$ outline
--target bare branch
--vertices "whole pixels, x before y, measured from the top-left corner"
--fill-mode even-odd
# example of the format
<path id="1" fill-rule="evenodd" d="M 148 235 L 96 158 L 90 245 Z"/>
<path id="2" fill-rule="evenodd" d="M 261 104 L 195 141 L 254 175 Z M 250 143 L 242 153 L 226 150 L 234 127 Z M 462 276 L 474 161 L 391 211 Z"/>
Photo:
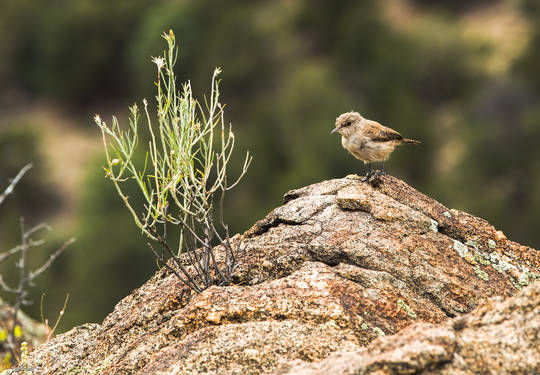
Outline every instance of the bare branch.
<path id="1" fill-rule="evenodd" d="M 1 254 L 0 255 L 0 264 L 2 263 L 10 257 L 14 255 L 23 250 L 23 246 L 22 245 L 18 245 L 13 248 Z"/>
<path id="2" fill-rule="evenodd" d="M 59 248 L 53 253 L 49 256 L 48 260 L 39 268 L 34 271 L 30 271 L 28 278 L 28 282 L 31 282 L 48 268 L 49 268 L 53 261 L 67 249 L 67 247 L 75 242 L 75 238 L 72 238 L 67 241 Z"/>
<path id="3" fill-rule="evenodd" d="M 15 187 L 19 181 L 24 175 L 27 171 L 33 167 L 33 163 L 29 163 L 20 170 L 17 175 L 13 178 L 8 186 L 0 196 L 0 205 L 1 205 L 8 195 L 12 193 Z"/>
<path id="4" fill-rule="evenodd" d="M 5 291 L 9 293 L 17 293 L 18 291 L 18 289 L 17 288 L 13 288 L 6 284 L 1 275 L 0 276 L 0 287 Z"/>
<path id="5" fill-rule="evenodd" d="M 21 243 L 13 248 L 1 254 L 0 255 L 0 264 L 14 255 L 20 255 L 15 264 L 19 271 L 17 286 L 13 287 L 9 286 L 0 275 L 0 288 L 6 292 L 15 294 L 15 301 L 12 313 L 12 322 L 7 332 L 5 340 L 5 345 L 10 352 L 13 358 L 19 360 L 17 354 L 18 346 L 17 344 L 16 329 L 19 323 L 18 316 L 20 309 L 24 305 L 31 302 L 27 299 L 28 293 L 26 289 L 33 279 L 49 268 L 52 263 L 74 240 L 72 239 L 68 241 L 54 253 L 50 255 L 49 259 L 39 268 L 35 271 L 27 273 L 26 266 L 27 268 L 26 259 L 30 249 L 41 245 L 45 242 L 43 239 L 35 240 L 31 237 L 39 231 L 44 229 L 50 232 L 51 228 L 47 224 L 43 223 L 27 228 L 25 224 L 24 218 L 20 217 L 20 229 Z M 15 186 L 22 177 L 33 165 L 29 164 L 23 167 L 7 188 L 0 196 L 0 205 L 4 200 L 12 192 Z"/>

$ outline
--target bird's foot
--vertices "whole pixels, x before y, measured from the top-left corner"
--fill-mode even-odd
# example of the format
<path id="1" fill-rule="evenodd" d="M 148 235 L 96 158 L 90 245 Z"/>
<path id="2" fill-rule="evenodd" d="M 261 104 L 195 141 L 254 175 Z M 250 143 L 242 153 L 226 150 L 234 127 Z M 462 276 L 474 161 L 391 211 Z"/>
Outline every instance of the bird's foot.
<path id="1" fill-rule="evenodd" d="M 382 179 L 379 178 L 387 174 L 384 171 L 380 170 L 373 170 L 366 176 L 366 180 L 364 180 L 372 186 L 375 187 L 379 186 L 382 183 Z"/>
<path id="2" fill-rule="evenodd" d="M 385 174 L 386 173 L 382 170 L 370 170 L 370 171 L 366 173 L 365 177 L 365 181 L 367 181 L 371 179 Z"/>

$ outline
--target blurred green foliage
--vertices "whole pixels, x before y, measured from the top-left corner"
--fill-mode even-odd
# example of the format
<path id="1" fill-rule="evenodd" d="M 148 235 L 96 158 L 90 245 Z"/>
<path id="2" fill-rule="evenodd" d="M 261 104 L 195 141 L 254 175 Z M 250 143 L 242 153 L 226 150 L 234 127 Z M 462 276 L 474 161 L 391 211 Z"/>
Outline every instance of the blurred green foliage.
<path id="1" fill-rule="evenodd" d="M 16 176 L 20 169 L 30 162 L 33 162 L 34 166 L 17 185 L 13 193 L 4 202 L 0 208 L 0 238 L 15 237 L 17 242 L 20 238 L 19 217 L 24 217 L 28 225 L 35 225 L 45 218 L 61 209 L 61 198 L 50 184 L 46 167 L 42 161 L 41 152 L 39 145 L 39 130 L 33 124 L 24 122 L 9 127 L 0 134 L 0 191 L 3 192 L 9 184 L 10 180 Z"/>
<path id="2" fill-rule="evenodd" d="M 139 286 L 153 274 L 157 268 L 154 256 L 147 247 L 147 241 L 133 224 L 129 212 L 119 202 L 117 193 L 110 183 L 103 187 L 104 173 L 100 166 L 106 163 L 102 158 L 98 158 L 86 177 L 83 192 L 83 203 L 80 214 L 82 218 L 81 225 L 78 230 L 78 246 L 70 255 L 69 270 L 74 290 L 86 291 L 72 296 L 72 304 L 77 307 L 85 306 L 84 315 L 68 317 L 68 320 L 75 319 L 84 321 L 85 316 L 101 316 L 104 310 L 110 311 L 119 300 L 130 293 L 133 288 Z M 137 197 L 135 186 L 127 191 L 133 200 Z M 76 308 L 72 314 L 80 314 Z M 135 280 L 129 275 L 136 275 Z"/>
<path id="3" fill-rule="evenodd" d="M 127 113 L 127 106 L 143 97 L 154 98 L 156 71 L 149 57 L 159 55 L 165 47 L 159 35 L 169 29 L 174 29 L 180 46 L 178 73 L 182 80 L 191 80 L 196 97 L 209 90 L 211 73 L 216 66 L 223 67 L 222 98 L 227 105 L 225 118 L 233 124 L 237 137 L 237 171 L 245 148 L 251 151 L 255 159 L 244 181 L 228 197 L 226 215 L 232 233 L 242 231 L 281 202 L 281 195 L 290 189 L 327 179 L 362 172 L 363 165 L 342 150 L 338 137 L 329 134 L 337 115 L 352 109 L 423 142 L 420 147 L 398 149 L 385 167 L 387 171 L 446 204 L 485 218 L 514 240 L 540 248 L 540 235 L 536 229 L 540 219 L 540 149 L 535 145 L 540 133 L 540 14 L 536 0 L 525 0 L 505 6 L 525 15 L 531 27 L 531 41 L 507 71 L 494 74 L 481 67 L 494 48 L 483 41 L 464 37 L 461 20 L 468 12 L 505 2 L 408 0 L 409 5 L 421 13 L 410 28 L 399 28 L 387 14 L 389 1 L 320 1 L 315 5 L 308 0 L 276 1 L 119 1 L 71 0 L 67 1 L 5 0 L 0 5 L 0 81 L 5 93 L 22 91 L 27 101 L 51 99 L 63 108 L 78 108 L 80 126 L 90 126 L 92 113 L 110 111 Z M 117 301 L 155 272 L 155 262 L 123 206 L 110 187 L 96 161 L 87 172 L 79 198 L 83 202 L 76 218 L 78 242 L 56 269 L 60 277 L 51 276 L 42 286 L 46 291 L 64 280 L 72 295 L 63 326 L 104 318 Z M 9 155 L 19 155 L 0 158 L 2 179 L 27 162 L 37 162 L 41 155 L 25 151 L 38 149 L 23 140 L 14 140 L 0 127 L 0 143 L 13 148 Z M 44 189 L 42 194 L 30 194 L 22 185 L 15 200 L 21 205 L 33 199 L 31 207 L 38 211 L 49 204 L 51 187 L 38 180 L 33 188 Z M 45 173 L 50 166 L 35 166 L 34 173 Z"/>

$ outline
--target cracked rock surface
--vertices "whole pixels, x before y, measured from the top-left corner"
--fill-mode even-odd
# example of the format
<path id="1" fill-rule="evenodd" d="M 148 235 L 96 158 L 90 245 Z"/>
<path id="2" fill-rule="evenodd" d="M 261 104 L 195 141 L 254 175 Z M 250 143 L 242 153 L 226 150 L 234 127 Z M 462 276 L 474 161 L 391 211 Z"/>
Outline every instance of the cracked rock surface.
<path id="1" fill-rule="evenodd" d="M 391 176 L 382 175 L 365 182 L 352 179 L 330 180 L 288 192 L 284 197 L 284 204 L 271 212 L 246 232 L 233 238 L 247 245 L 231 286 L 214 286 L 196 295 L 163 270 L 120 302 L 102 324 L 87 324 L 60 335 L 30 353 L 27 366 L 38 373 L 76 374 L 327 374 L 405 374 L 419 372 L 468 374 L 466 367 L 478 357 L 483 373 L 510 373 L 521 366 L 535 366 L 531 361 L 512 364 L 512 354 L 521 345 L 532 358 L 539 358 L 538 283 L 529 288 L 540 275 L 538 251 L 511 241 L 484 220 L 446 207 Z M 500 339 L 515 327 L 521 327 L 505 346 Z M 490 370 L 495 364 L 506 371 Z M 8 373 L 23 373 L 22 367 Z"/>
<path id="2" fill-rule="evenodd" d="M 404 329 L 395 335 L 380 338 L 367 347 L 353 351 L 345 350 L 333 354 L 328 358 L 319 362 L 310 364 L 301 364 L 285 373 L 289 375 L 313 375 L 412 374 L 439 374 L 443 375 L 464 374 L 540 374 L 540 283 L 536 282 L 513 297 L 504 300 L 499 297 L 491 298 L 471 313 L 442 324 L 418 323 Z"/>

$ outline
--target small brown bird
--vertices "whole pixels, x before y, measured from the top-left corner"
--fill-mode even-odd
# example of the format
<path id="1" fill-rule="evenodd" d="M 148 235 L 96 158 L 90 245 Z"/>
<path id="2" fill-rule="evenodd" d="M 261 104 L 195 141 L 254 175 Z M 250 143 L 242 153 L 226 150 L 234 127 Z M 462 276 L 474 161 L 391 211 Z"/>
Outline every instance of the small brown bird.
<path id="1" fill-rule="evenodd" d="M 404 138 L 400 133 L 377 122 L 363 118 L 358 112 L 347 112 L 339 116 L 336 120 L 335 127 L 331 133 L 338 132 L 343 136 L 341 140 L 343 148 L 350 152 L 353 156 L 367 164 L 373 162 L 382 162 L 381 174 L 383 172 L 384 162 L 394 150 L 395 146 L 406 143 L 411 144 L 420 144 L 421 142 L 415 140 Z M 367 172 L 366 177 L 370 176 L 373 172 Z"/>

